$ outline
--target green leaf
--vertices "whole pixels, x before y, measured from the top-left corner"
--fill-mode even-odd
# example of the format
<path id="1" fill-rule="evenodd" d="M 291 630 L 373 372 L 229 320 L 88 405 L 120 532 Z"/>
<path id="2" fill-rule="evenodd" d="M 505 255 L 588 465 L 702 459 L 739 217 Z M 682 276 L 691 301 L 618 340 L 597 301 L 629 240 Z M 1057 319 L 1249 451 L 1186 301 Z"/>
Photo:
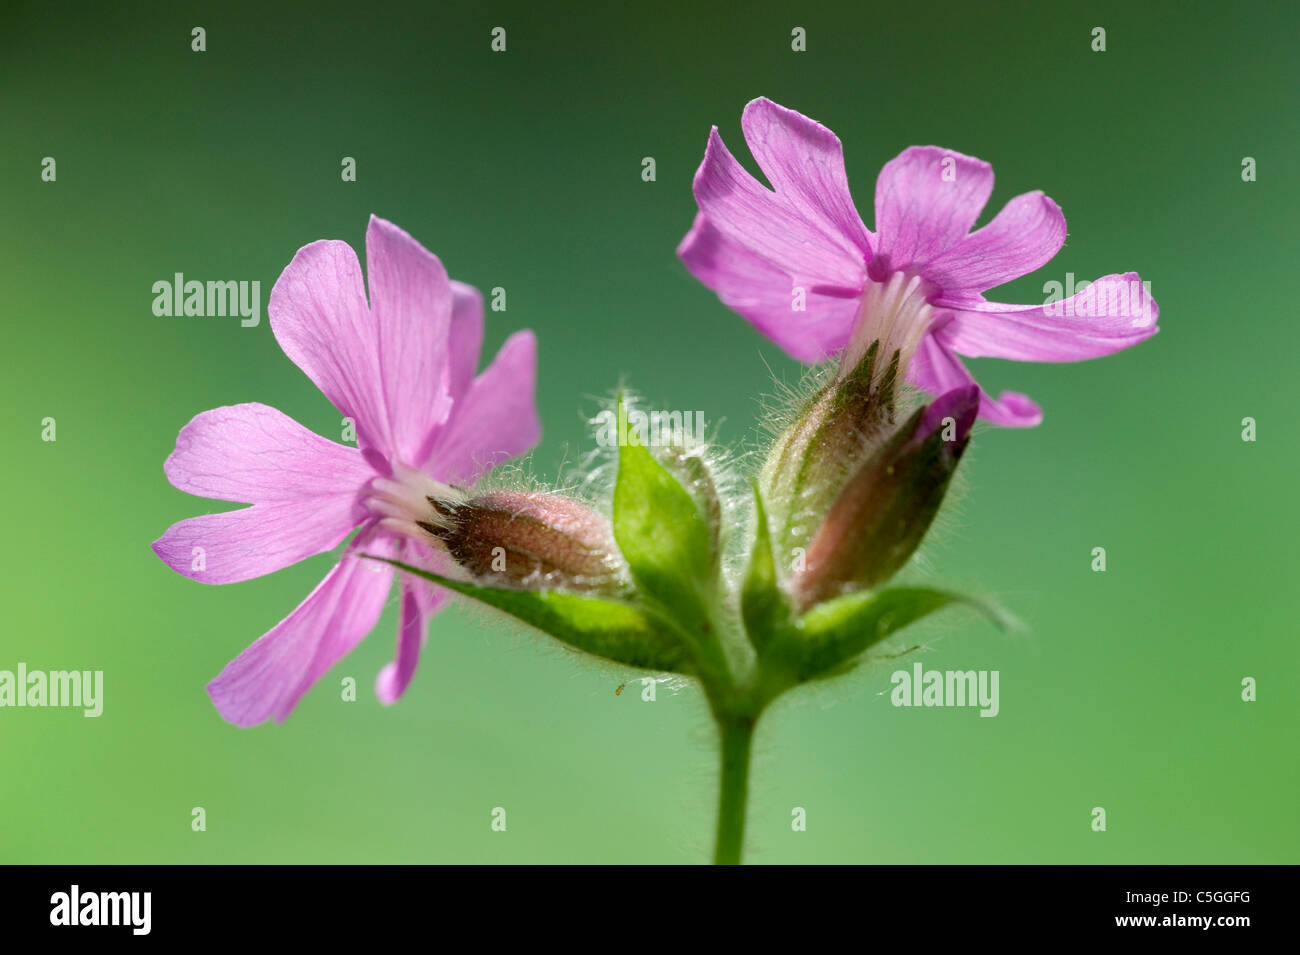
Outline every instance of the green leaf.
<path id="1" fill-rule="evenodd" d="M 686 648 L 671 636 L 671 629 L 637 607 L 621 602 L 563 591 L 533 591 L 486 587 L 451 579 L 398 561 L 380 557 L 372 557 L 502 611 L 581 651 L 619 663 L 655 671 L 689 672 Z"/>
<path id="2" fill-rule="evenodd" d="M 756 530 L 749 563 L 741 592 L 742 617 L 752 645 L 760 652 L 770 643 L 777 630 L 788 623 L 790 609 L 789 604 L 779 586 L 772 550 L 769 520 L 759 487 L 755 483 L 754 492 Z"/>
<path id="3" fill-rule="evenodd" d="M 633 576 L 643 591 L 680 617 L 688 627 L 701 627 L 708 619 L 701 596 L 712 581 L 712 536 L 706 520 L 690 493 L 643 446 L 620 439 L 618 473 L 613 500 L 613 527 L 616 540 Z M 617 410 L 619 422 L 625 420 L 621 398 Z"/>
<path id="4" fill-rule="evenodd" d="M 969 605 L 985 613 L 1001 626 L 1009 625 L 1010 619 L 995 608 L 965 596 L 924 587 L 898 587 L 875 591 L 861 591 L 845 595 L 815 606 L 796 621 L 795 625 L 782 633 L 779 647 L 774 647 L 772 655 L 792 670 L 795 680 L 802 681 L 840 673 L 867 649 L 914 622 L 939 610 L 955 605 Z"/>

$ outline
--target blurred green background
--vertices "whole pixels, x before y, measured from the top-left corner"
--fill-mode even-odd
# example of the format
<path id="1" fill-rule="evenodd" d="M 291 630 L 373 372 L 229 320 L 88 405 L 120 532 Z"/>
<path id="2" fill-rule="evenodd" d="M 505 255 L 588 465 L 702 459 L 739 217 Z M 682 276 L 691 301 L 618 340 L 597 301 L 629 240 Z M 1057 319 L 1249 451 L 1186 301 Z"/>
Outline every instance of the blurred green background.
<path id="1" fill-rule="evenodd" d="M 369 213 L 392 219 L 441 256 L 454 278 L 508 290 L 508 312 L 488 314 L 488 350 L 521 326 L 538 331 L 543 441 L 529 468 L 552 479 L 593 447 L 583 416 L 623 378 L 657 407 L 702 411 L 727 443 L 752 447 L 759 402 L 800 371 L 686 273 L 673 254 L 695 211 L 689 185 L 712 123 L 752 170 L 738 127 L 744 103 L 763 94 L 825 122 L 844 140 L 850 184 L 868 224 L 878 168 L 909 144 L 938 143 L 991 161 L 999 178 L 985 221 L 1012 195 L 1040 187 L 1064 207 L 1071 238 L 1052 264 L 995 294 L 1000 301 L 1041 301 L 1043 282 L 1138 269 L 1162 307 L 1160 336 L 1112 359 L 1073 365 L 972 364 L 990 390 L 1023 390 L 1046 408 L 1041 428 L 978 433 L 959 500 L 924 550 L 929 579 L 997 597 L 1030 625 L 1027 636 L 1001 636 L 979 620 L 954 617 L 921 629 L 927 669 L 999 669 L 1002 713 L 891 707 L 888 665 L 788 697 L 759 726 L 748 847 L 751 862 L 1297 862 L 1296 547 L 1296 217 L 1300 195 L 1295 4 L 1055 4 L 629 5 L 570 13 L 521 4 L 312 5 L 295 14 L 264 3 L 83 10 L 52 4 L 7 5 L 0 37 L 4 459 L 2 496 L 9 543 L 0 565 L 0 669 L 103 669 L 106 712 L 95 721 L 74 710 L 0 709 L 0 862 L 701 862 L 710 853 L 715 765 L 713 730 L 695 689 L 613 692 L 632 672 L 592 664 L 466 608 L 438 617 L 411 692 L 393 709 L 375 702 L 372 679 L 394 651 L 396 600 L 374 633 L 311 692 L 286 724 L 241 731 L 221 722 L 203 688 L 225 663 L 295 606 L 332 564 L 328 554 L 254 582 L 211 588 L 174 575 L 148 549 L 170 522 L 222 507 L 168 486 L 160 467 L 183 423 L 212 406 L 260 400 L 335 438 L 339 415 L 278 349 L 264 315 L 272 283 L 300 245 L 328 236 L 362 247 Z M 261 280 L 264 320 L 155 318 L 150 286 L 180 270 L 190 278 Z M 1090 571 L 1092 547 L 1107 547 L 1108 572 Z M 507 28 L 507 52 L 489 50 L 492 27 Z M 191 27 L 207 29 L 207 52 L 190 51 Z M 357 158 L 357 182 L 340 181 L 343 156 Z M 1258 442 L 1240 440 L 1244 416 L 1258 419 Z M 1092 807 L 1107 809 L 1108 832 L 1090 830 Z M 340 700 L 342 677 L 357 678 L 358 701 Z M 790 51 L 793 27 L 807 29 L 807 53 Z M 1089 49 L 1094 26 L 1107 29 L 1107 52 Z M 57 182 L 40 181 L 44 156 L 57 159 Z M 1258 680 L 1258 702 L 1239 699 L 1246 676 Z M 489 828 L 495 806 L 508 809 L 507 832 Z M 791 831 L 791 808 L 807 810 L 807 832 Z M 1258 160 L 1258 182 L 1241 181 L 1245 156 Z M 194 806 L 207 810 L 207 832 L 190 831 Z M 57 419 L 57 442 L 40 440 L 44 417 Z M 656 158 L 657 181 L 641 180 L 644 156 Z"/>

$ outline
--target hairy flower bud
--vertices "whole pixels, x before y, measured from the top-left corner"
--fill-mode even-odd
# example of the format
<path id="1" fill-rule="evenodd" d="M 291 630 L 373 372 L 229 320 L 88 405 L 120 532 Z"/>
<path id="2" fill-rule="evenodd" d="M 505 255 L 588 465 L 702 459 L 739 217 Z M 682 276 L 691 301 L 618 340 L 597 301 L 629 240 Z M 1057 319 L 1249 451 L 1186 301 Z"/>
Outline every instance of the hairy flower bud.
<path id="1" fill-rule="evenodd" d="M 787 430 L 780 436 L 770 452 L 760 475 L 760 488 L 773 516 L 774 546 L 785 554 L 797 547 L 806 547 L 811 530 L 821 521 L 840 487 L 862 460 L 890 435 L 895 424 L 895 402 L 899 369 L 897 353 L 882 359 L 878 343 L 871 343 L 856 366 L 835 376 L 809 400 Z"/>
<path id="2" fill-rule="evenodd" d="M 624 565 L 607 519 L 587 506 L 558 495 L 533 492 L 492 492 L 460 500 L 429 499 L 436 513 L 419 526 L 439 540 L 459 566 L 484 583 L 530 589 L 563 589 L 588 592 L 612 592 L 620 588 Z"/>
<path id="3" fill-rule="evenodd" d="M 870 587 L 891 577 L 915 551 L 943 500 L 949 481 L 967 445 L 979 407 L 979 390 L 976 385 L 951 390 L 917 412 L 856 470 L 843 486 L 808 548 L 803 567 L 793 579 L 795 601 L 801 610 L 831 598 L 848 589 Z"/>
<path id="4" fill-rule="evenodd" d="M 703 447 L 689 448 L 671 446 L 662 451 L 659 460 L 687 491 L 696 503 L 709 534 L 711 560 L 715 565 L 721 556 L 722 518 L 722 505 L 715 479 L 707 463 Z"/>

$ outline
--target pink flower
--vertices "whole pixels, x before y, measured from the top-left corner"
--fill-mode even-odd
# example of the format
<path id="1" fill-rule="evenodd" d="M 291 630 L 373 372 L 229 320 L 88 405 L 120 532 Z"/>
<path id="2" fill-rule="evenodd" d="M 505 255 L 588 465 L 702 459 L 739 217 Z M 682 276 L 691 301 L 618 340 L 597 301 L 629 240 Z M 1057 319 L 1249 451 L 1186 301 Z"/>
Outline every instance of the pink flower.
<path id="1" fill-rule="evenodd" d="M 324 240 L 302 247 L 276 283 L 268 303 L 271 328 L 284 351 L 355 426 L 357 448 L 341 445 L 316 435 L 274 408 L 251 402 L 201 413 L 182 429 L 163 469 L 174 487 L 203 497 L 251 504 L 247 508 L 190 518 L 171 526 L 152 548 L 171 569 L 201 582 L 219 584 L 254 579 L 335 547 L 357 529 L 341 560 L 297 608 L 232 661 L 207 687 L 222 717 L 240 727 L 286 718 L 305 692 L 372 629 L 389 597 L 393 567 L 357 556 L 361 551 L 437 568 L 445 560 L 415 523 L 428 512 L 427 496 L 453 494 L 446 484 L 473 482 L 495 463 L 529 450 L 541 435 L 534 403 L 536 342 L 529 330 L 511 335 L 486 371 L 475 377 L 483 335 L 483 299 L 471 286 L 450 281 L 439 259 L 395 225 L 372 216 L 366 238 L 370 303 L 357 257 L 345 242 Z M 385 704 L 399 699 L 413 676 L 429 617 L 441 607 L 447 595 L 424 580 L 403 575 L 396 657 L 378 676 L 375 692 Z"/>
<path id="2" fill-rule="evenodd" d="M 1156 333 L 1157 305 L 1134 272 L 1106 275 L 1066 300 L 1040 305 L 1009 305 L 986 301 L 982 292 L 1040 268 L 1061 250 L 1067 227 L 1058 205 L 1039 191 L 1013 197 L 989 224 L 971 231 L 994 186 L 989 163 L 935 146 L 910 147 L 882 168 L 875 191 L 875 234 L 866 229 L 849 192 L 840 142 L 830 129 L 762 97 L 748 104 L 741 119 L 746 142 L 773 189 L 767 189 L 737 163 L 714 128 L 693 185 L 700 211 L 677 251 L 689 270 L 766 336 L 798 360 L 814 363 L 839 352 L 849 368 L 877 338 L 886 357 L 897 351 L 912 383 L 937 395 L 975 381 L 957 355 L 1052 362 L 1100 357 L 1127 348 Z M 980 416 L 1003 426 L 1034 426 L 1042 420 L 1040 407 L 1024 395 L 1006 392 L 996 400 L 981 390 Z"/>

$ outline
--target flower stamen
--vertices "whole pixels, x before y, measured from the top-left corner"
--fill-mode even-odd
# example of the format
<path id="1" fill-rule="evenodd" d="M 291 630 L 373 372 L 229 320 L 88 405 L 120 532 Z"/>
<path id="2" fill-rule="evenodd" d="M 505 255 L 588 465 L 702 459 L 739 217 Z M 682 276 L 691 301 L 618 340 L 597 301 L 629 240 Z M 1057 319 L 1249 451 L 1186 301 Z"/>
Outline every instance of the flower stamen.
<path id="1" fill-rule="evenodd" d="M 838 375 L 843 379 L 861 362 L 872 342 L 880 341 L 879 355 L 885 360 L 879 366 L 885 368 L 894 354 L 898 354 L 898 369 L 900 374 L 905 370 L 931 323 L 935 311 L 927 299 L 921 276 L 895 271 L 886 282 L 868 282 L 853 333 L 843 354 Z"/>
<path id="2" fill-rule="evenodd" d="M 466 493 L 459 488 L 437 481 L 422 471 L 394 462 L 392 478 L 376 477 L 370 483 L 362 502 L 369 511 L 380 518 L 379 525 L 400 535 L 426 541 L 434 535 L 434 529 L 448 527 L 448 509 L 466 498 Z"/>

